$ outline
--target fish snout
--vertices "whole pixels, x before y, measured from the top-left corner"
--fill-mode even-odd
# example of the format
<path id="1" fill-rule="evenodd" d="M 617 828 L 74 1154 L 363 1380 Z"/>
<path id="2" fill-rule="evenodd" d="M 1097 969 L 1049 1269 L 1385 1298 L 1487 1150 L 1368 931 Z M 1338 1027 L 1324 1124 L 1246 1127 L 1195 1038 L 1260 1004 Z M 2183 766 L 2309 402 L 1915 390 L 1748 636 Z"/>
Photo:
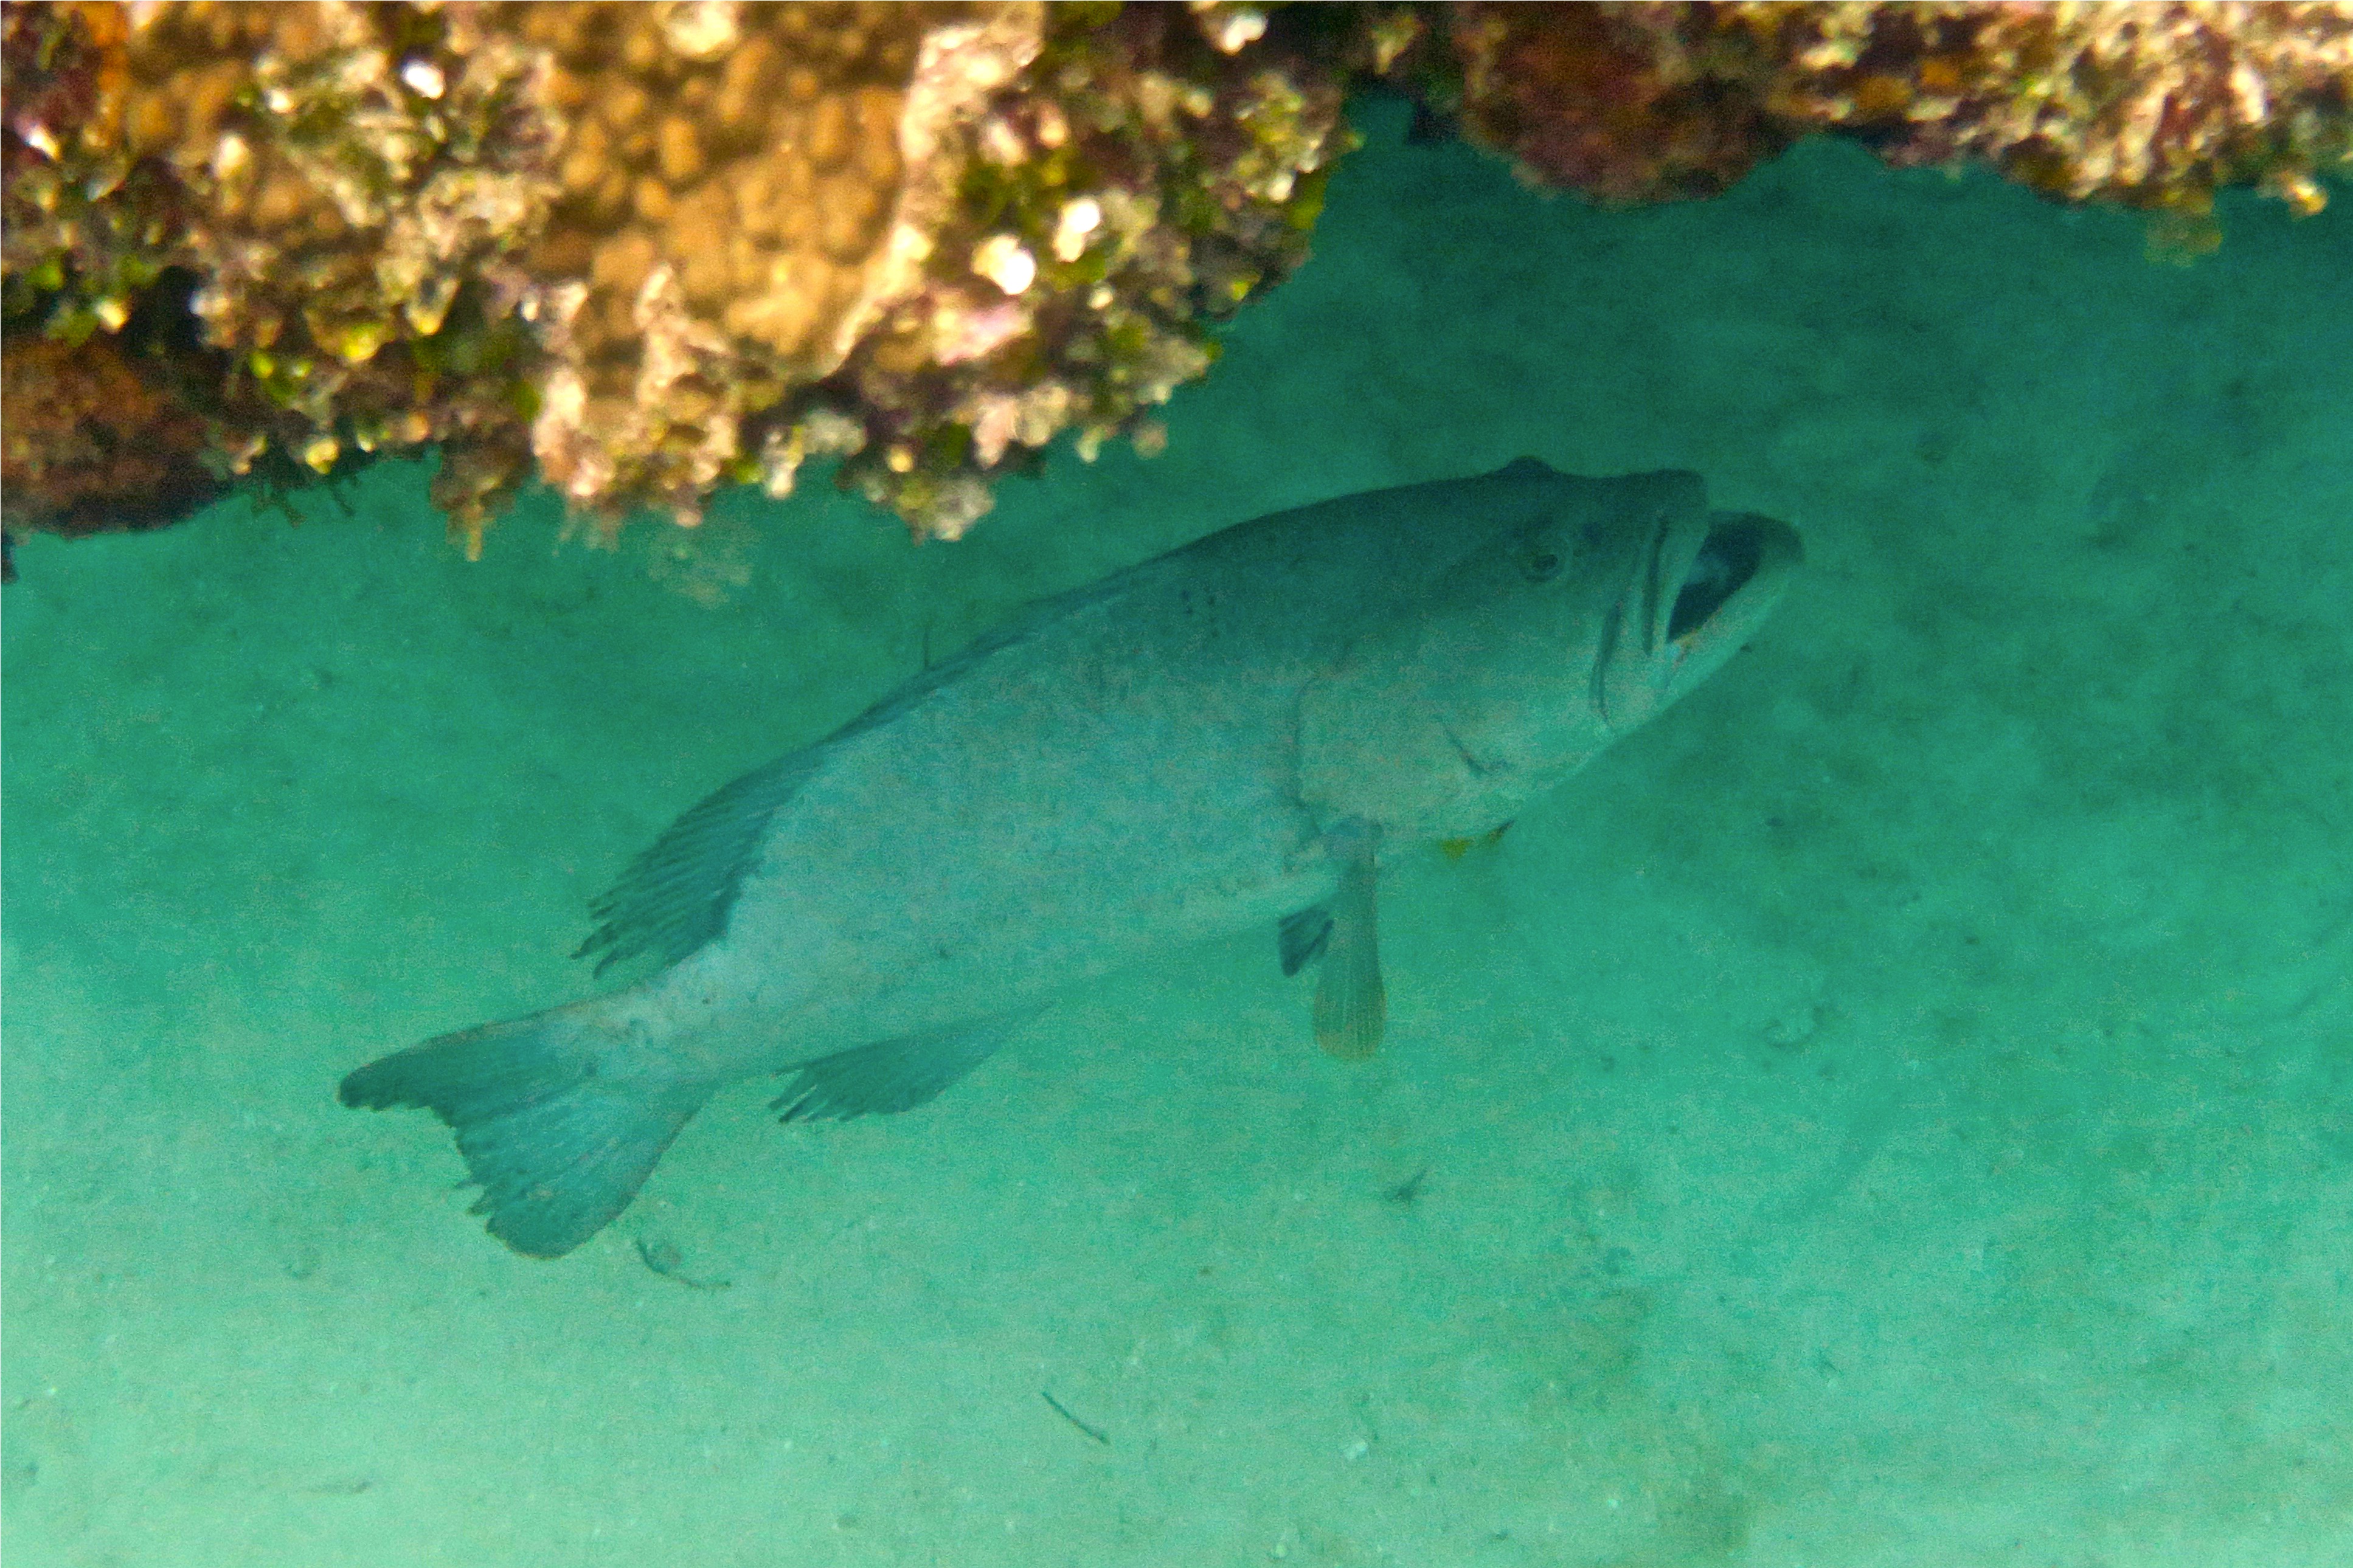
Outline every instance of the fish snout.
<path id="1" fill-rule="evenodd" d="M 1802 561 L 1802 542 L 1795 530 L 1784 522 L 1755 513 L 1710 512 L 1707 531 L 1677 586 L 1666 629 L 1666 638 L 1690 653 L 1692 641 L 1721 618 L 1738 622 L 1742 636 L 1760 623 L 1787 587 L 1789 576 Z M 1734 600 L 1748 595 L 1734 614 Z"/>

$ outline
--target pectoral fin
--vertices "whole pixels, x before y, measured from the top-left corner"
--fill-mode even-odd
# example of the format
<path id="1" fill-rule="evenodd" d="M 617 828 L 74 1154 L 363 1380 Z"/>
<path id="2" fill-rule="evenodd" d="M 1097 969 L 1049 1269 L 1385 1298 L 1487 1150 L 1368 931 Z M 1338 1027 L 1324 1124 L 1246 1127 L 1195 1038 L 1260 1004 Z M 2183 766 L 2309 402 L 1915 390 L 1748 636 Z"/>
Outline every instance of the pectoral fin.
<path id="1" fill-rule="evenodd" d="M 1279 922 L 1278 949 L 1282 974 L 1287 978 L 1293 976 L 1323 952 L 1334 923 L 1330 909 L 1324 904 L 1317 904 L 1292 914 Z"/>
<path id="2" fill-rule="evenodd" d="M 1342 860 L 1338 889 L 1331 901 L 1313 1012 L 1318 1046 L 1335 1058 L 1353 1060 L 1370 1057 L 1377 1047 L 1385 1024 L 1386 1004 L 1377 952 L 1376 828 L 1353 824 L 1333 834 L 1331 848 Z"/>

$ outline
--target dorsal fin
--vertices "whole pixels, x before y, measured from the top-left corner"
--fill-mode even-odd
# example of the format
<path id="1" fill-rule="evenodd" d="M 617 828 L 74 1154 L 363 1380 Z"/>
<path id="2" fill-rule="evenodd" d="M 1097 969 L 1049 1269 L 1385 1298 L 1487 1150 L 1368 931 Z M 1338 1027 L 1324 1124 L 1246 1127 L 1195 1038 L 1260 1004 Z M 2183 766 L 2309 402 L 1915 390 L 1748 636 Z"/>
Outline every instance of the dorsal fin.
<path id="1" fill-rule="evenodd" d="M 675 963 L 723 932 L 742 881 L 756 860 L 760 841 L 772 816 L 814 770 L 818 753 L 815 748 L 788 755 L 735 779 L 680 816 L 655 842 L 637 856 L 611 889 L 592 903 L 591 913 L 600 923 L 573 956 L 597 954 L 596 974 L 642 953 L 653 952 L 663 966 Z"/>
<path id="2" fill-rule="evenodd" d="M 597 955 L 596 973 L 643 953 L 653 953 L 664 966 L 675 963 L 723 932 L 742 881 L 754 863 L 768 822 L 819 763 L 827 749 L 892 721 L 994 655 L 1058 620 L 1081 604 L 1119 593 L 1157 563 L 1147 562 L 1092 584 L 1032 604 L 962 650 L 916 675 L 823 742 L 754 771 L 726 784 L 677 819 L 590 908 L 598 925 L 574 956 Z"/>
<path id="3" fill-rule="evenodd" d="M 1495 471 L 1493 477 L 1522 479 L 1555 475 L 1557 471 L 1549 465 L 1534 457 L 1523 456 L 1513 460 Z"/>

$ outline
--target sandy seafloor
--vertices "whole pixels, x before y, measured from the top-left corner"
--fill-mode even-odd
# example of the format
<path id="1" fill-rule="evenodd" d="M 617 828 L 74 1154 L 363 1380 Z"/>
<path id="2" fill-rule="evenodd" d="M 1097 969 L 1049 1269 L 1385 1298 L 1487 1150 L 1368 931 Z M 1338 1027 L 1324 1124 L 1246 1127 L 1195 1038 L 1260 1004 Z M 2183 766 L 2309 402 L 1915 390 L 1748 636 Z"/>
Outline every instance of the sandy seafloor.
<path id="1" fill-rule="evenodd" d="M 788 503 L 725 499 L 687 563 L 666 524 L 633 528 L 617 555 L 559 543 L 554 503 L 530 498 L 470 566 L 446 544 L 413 463 L 296 500 L 301 527 L 239 500 L 160 536 L 26 544 L 5 602 L 5 1544 L 11 1567 L 1430 1565 L 1434 1568 L 2286 1568 L 2353 1563 L 2353 204 L 2306 221 L 2234 197 L 2222 251 L 2189 268 L 2148 259 L 2137 216 L 2057 207 L 1989 177 L 1891 173 L 1851 147 L 1803 146 L 1715 202 L 1610 214 L 1530 194 L 1467 148 L 1402 146 L 1398 115 L 1370 105 L 1305 270 L 1237 321 L 1220 370 L 1172 404 L 1166 456 L 1058 457 L 960 545 L 910 548 L 896 523 L 818 484 Z M 467 1217 L 454 1148 L 431 1118 L 337 1109 L 343 1070 L 426 1036 L 586 994 L 584 904 L 672 815 L 742 769 L 814 739 L 1021 602 L 1284 504 L 1491 468 L 1523 453 L 1588 473 L 1693 467 L 1717 500 L 1796 522 L 1810 564 L 1774 623 L 1714 682 L 1459 862 L 1424 850 L 1386 882 L 1389 1039 L 1366 1067 L 1323 1059 L 1265 930 L 1179 952 L 1070 999 L 941 1101 L 897 1120 L 780 1130 L 755 1083 L 723 1094 L 612 1230 L 558 1264 L 511 1257 Z M 639 1240 L 705 1284 L 649 1272 Z"/>

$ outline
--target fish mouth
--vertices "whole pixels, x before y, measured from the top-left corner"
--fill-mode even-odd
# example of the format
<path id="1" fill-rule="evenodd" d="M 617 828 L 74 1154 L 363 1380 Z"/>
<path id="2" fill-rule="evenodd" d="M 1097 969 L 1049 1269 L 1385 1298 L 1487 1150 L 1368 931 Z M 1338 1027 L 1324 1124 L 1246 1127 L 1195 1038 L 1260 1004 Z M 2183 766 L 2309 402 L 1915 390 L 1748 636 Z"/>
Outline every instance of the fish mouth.
<path id="1" fill-rule="evenodd" d="M 1799 562 L 1801 551 L 1798 536 L 1787 524 L 1757 514 L 1710 512 L 1708 531 L 1684 572 L 1669 615 L 1666 635 L 1670 642 L 1680 642 L 1709 625 L 1734 598 L 1761 578 L 1778 579 Z"/>

